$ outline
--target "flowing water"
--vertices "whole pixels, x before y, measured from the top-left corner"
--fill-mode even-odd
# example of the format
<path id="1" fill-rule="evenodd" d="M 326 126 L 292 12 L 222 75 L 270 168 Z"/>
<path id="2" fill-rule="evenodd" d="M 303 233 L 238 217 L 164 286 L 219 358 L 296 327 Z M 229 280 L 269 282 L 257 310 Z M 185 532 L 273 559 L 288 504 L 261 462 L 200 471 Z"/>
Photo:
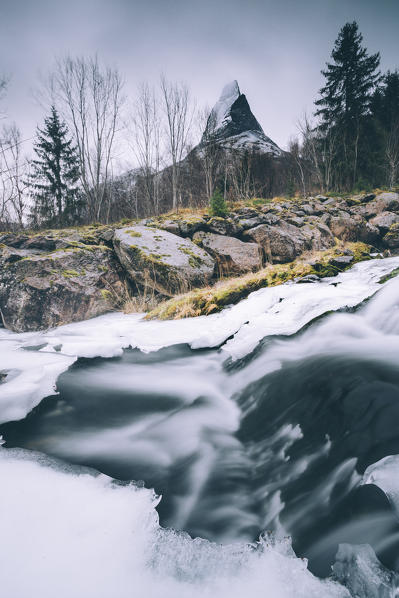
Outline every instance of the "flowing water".
<path id="1" fill-rule="evenodd" d="M 138 480 L 163 498 L 157 505 L 161 527 L 187 531 L 191 536 L 226 545 L 228 567 L 237 567 L 235 550 L 242 556 L 243 544 L 252 544 L 267 531 L 284 543 L 283 537 L 290 536 L 297 556 L 309 558 L 309 569 L 319 577 L 329 576 L 340 543 L 369 544 L 384 565 L 394 570 L 399 568 L 399 526 L 397 516 L 384 492 L 378 486 L 361 484 L 365 469 L 388 455 L 399 454 L 399 279 L 390 280 L 374 298 L 361 302 L 377 290 L 372 279 L 369 292 L 351 302 L 346 300 L 338 313 L 329 313 L 312 321 L 312 306 L 317 298 L 305 304 L 308 324 L 285 335 L 261 333 L 263 313 L 245 322 L 222 347 L 197 348 L 181 342 L 149 352 L 127 347 L 107 357 L 80 357 L 57 378 L 56 395 L 48 396 L 23 418 L 0 425 L 4 445 L 0 453 L 14 457 L 13 447 L 28 449 L 76 466 L 87 466 L 120 481 Z M 298 308 L 298 295 L 306 285 L 290 285 L 289 299 Z M 285 325 L 283 299 L 279 299 L 272 308 Z M 241 338 L 251 336 L 257 339 L 244 356 Z M 325 585 L 315 595 L 341 595 Z M 238 338 L 240 351 L 225 351 Z M 44 349 L 29 338 L 29 350 Z M 314 595 L 308 586 L 304 596 Z M 174 544 L 173 560 L 179 551 Z M 277 590 L 264 596 L 280 595 Z M 221 589 L 212 595 L 225 595 Z M 186 596 L 195 595 L 192 587 Z M 163 595 L 154 589 L 152 596 Z M 165 547 L 165 540 L 156 539 Z"/>

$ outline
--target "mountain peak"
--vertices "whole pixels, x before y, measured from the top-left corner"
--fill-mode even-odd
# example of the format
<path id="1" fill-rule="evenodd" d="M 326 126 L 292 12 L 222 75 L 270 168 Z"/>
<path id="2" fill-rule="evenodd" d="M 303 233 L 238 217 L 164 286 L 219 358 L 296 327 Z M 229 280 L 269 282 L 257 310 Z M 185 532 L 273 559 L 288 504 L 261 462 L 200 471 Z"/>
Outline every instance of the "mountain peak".
<path id="1" fill-rule="evenodd" d="M 261 126 L 253 114 L 251 110 L 245 95 L 240 92 L 239 83 L 235 80 L 224 86 L 220 98 L 212 109 L 209 116 L 204 134 L 201 141 L 201 145 L 208 143 L 211 141 L 216 141 L 225 147 L 241 150 L 253 150 L 278 156 L 284 152 L 270 139 L 265 135 Z"/>

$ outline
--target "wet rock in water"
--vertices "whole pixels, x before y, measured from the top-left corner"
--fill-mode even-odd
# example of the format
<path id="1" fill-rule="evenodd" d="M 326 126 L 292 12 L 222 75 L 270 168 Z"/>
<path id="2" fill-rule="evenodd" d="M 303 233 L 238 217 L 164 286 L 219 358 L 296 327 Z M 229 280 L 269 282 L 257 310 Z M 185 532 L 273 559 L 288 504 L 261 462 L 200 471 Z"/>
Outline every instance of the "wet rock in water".
<path id="1" fill-rule="evenodd" d="M 347 588 L 353 597 L 364 598 L 392 598 L 397 595 L 397 591 L 399 586 L 399 574 L 389 570 L 383 566 L 376 556 L 371 546 L 367 544 L 361 545 L 340 544 L 333 567 L 333 578 Z"/>
<path id="2" fill-rule="evenodd" d="M 391 248 L 395 249 L 399 247 L 399 223 L 395 223 L 390 226 L 388 233 L 383 237 L 383 239 L 384 243 L 390 248 Z"/>
<path id="3" fill-rule="evenodd" d="M 125 288 L 122 271 L 111 250 L 104 246 L 82 246 L 46 253 L 31 253 L 16 261 L 9 261 L 11 250 L 7 247 L 0 249 L 0 305 L 4 326 L 18 332 L 42 329 L 70 322 L 84 320 L 110 311 L 115 303 L 125 295 Z"/>
<path id="4" fill-rule="evenodd" d="M 314 283 L 320 281 L 320 277 L 314 274 L 310 274 L 308 275 L 307 275 L 297 279 L 296 280 L 297 283 Z"/>
<path id="5" fill-rule="evenodd" d="M 114 243 L 115 250 L 120 261 L 132 281 L 141 286 L 146 286 L 164 295 L 169 296 L 186 291 L 193 287 L 206 285 L 213 276 L 215 262 L 209 254 L 190 240 L 178 237 L 164 230 L 136 225 L 115 230 Z"/>
<path id="6" fill-rule="evenodd" d="M 218 265 L 220 275 L 224 275 L 239 274 L 251 271 L 256 271 L 262 267 L 262 253 L 259 246 L 255 243 L 246 243 L 232 237 L 210 233 L 199 233 L 194 234 L 195 239 L 201 242 L 203 248 L 214 257 Z"/>
<path id="7" fill-rule="evenodd" d="M 354 257 L 350 255 L 344 255 L 342 256 L 338 256 L 333 258 L 329 260 L 329 264 L 333 266 L 342 270 L 349 266 L 353 261 Z"/>

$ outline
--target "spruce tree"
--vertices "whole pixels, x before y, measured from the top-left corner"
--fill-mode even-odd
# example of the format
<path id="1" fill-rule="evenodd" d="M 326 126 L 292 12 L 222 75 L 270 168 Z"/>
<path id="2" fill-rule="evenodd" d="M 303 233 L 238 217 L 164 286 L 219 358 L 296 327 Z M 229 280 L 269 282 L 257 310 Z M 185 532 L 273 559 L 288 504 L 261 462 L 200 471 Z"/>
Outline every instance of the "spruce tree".
<path id="1" fill-rule="evenodd" d="M 368 143 L 365 138 L 366 120 L 370 112 L 370 106 L 374 90 L 380 79 L 380 74 L 378 70 L 380 59 L 379 53 L 368 55 L 367 51 L 362 45 L 363 39 L 356 22 L 346 23 L 339 33 L 331 55 L 332 61 L 328 63 L 322 73 L 326 80 L 325 84 L 320 90 L 320 97 L 315 103 L 318 108 L 315 114 L 321 119 L 319 128 L 325 138 L 334 138 L 334 170 L 336 186 L 349 188 L 354 186 L 358 177 L 359 153 L 362 147 Z"/>
<path id="2" fill-rule="evenodd" d="M 61 121 L 56 109 L 53 105 L 50 114 L 44 121 L 44 127 L 37 129 L 36 138 L 34 149 L 37 157 L 31 161 L 31 171 L 29 182 L 32 190 L 31 194 L 34 200 L 32 219 L 36 224 L 60 225 L 71 224 L 79 220 L 80 216 L 81 203 L 80 192 L 78 184 L 79 178 L 79 161 L 76 148 L 68 134 L 68 129 L 65 123 Z"/>
<path id="3" fill-rule="evenodd" d="M 226 217 L 228 212 L 228 208 L 225 200 L 223 196 L 217 188 L 210 199 L 210 214 L 215 217 Z"/>

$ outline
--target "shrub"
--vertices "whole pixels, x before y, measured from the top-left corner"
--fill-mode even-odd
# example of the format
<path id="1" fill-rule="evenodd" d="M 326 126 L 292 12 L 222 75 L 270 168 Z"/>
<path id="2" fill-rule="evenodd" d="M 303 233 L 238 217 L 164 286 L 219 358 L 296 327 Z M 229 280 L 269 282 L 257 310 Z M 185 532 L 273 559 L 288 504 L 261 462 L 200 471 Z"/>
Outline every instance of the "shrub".
<path id="1" fill-rule="evenodd" d="M 215 190 L 215 191 L 210 199 L 210 215 L 217 217 L 225 217 L 228 212 L 228 208 L 225 200 L 223 196 L 219 190 Z"/>

